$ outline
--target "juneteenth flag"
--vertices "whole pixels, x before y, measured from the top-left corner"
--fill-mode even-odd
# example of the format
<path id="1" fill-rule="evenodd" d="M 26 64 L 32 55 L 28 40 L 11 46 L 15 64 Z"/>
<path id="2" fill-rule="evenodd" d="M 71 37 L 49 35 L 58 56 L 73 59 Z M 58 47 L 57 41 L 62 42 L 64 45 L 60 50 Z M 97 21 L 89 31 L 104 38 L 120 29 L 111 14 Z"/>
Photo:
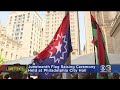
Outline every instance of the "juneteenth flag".
<path id="1" fill-rule="evenodd" d="M 97 47 L 97 51 L 98 59 L 99 61 L 97 62 L 101 65 L 109 65 L 110 64 L 109 61 L 105 46 L 105 41 L 102 33 L 98 24 L 92 14 L 90 12 L 91 18 L 92 28 L 93 38 L 92 43 Z M 101 74 L 97 75 L 98 77 L 96 78 L 102 78 L 100 79 L 104 78 L 104 75 L 106 74 L 103 73 L 99 73 Z"/>
<path id="2" fill-rule="evenodd" d="M 46 48 L 34 58 L 34 63 L 41 65 L 58 65 L 65 64 L 69 56 L 71 51 L 72 51 L 71 39 L 70 34 L 70 23 L 69 16 L 69 12 L 67 12 L 66 15 L 63 20 L 57 31 L 52 40 Z M 40 75 L 42 79 L 46 79 L 50 77 L 53 74 L 51 73 L 40 73 Z"/>

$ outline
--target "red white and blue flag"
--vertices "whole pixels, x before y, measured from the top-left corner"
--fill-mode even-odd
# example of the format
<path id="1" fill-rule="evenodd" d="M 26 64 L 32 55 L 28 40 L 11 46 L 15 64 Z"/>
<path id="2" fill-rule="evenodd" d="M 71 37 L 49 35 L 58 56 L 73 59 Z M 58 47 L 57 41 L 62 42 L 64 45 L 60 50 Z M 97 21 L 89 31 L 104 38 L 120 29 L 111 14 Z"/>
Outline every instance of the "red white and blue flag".
<path id="1" fill-rule="evenodd" d="M 67 13 L 58 29 L 55 35 L 52 40 L 46 48 L 39 54 L 34 58 L 34 62 L 41 65 L 58 65 L 65 64 L 69 55 L 72 50 L 71 40 L 70 33 L 70 25 L 69 12 L 67 12 Z M 49 77 L 51 74 L 49 74 L 41 73 L 41 77 L 45 79 Z"/>

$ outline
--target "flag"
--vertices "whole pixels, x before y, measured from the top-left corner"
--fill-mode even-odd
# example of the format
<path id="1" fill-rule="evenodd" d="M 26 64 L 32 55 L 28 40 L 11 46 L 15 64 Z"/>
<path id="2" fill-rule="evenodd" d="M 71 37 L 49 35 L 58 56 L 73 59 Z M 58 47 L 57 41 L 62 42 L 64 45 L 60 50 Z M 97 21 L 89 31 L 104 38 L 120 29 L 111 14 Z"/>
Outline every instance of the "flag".
<path id="1" fill-rule="evenodd" d="M 97 47 L 98 61 L 99 59 L 98 63 L 101 65 L 106 65 L 110 64 L 109 61 L 105 46 L 105 41 L 103 35 L 99 26 L 95 19 L 90 12 L 91 18 L 92 28 L 93 38 L 92 43 Z M 101 73 L 99 74 L 102 76 L 105 74 Z"/>
<path id="2" fill-rule="evenodd" d="M 34 58 L 34 62 L 41 65 L 53 65 L 51 64 L 55 65 L 58 65 L 65 64 L 69 55 L 72 50 L 71 40 L 70 33 L 70 23 L 69 16 L 69 12 L 67 12 L 66 15 L 63 20 L 57 31 L 52 40 L 46 48 Z M 40 73 L 41 77 L 44 79 L 48 78 L 53 74 L 49 73 Z"/>

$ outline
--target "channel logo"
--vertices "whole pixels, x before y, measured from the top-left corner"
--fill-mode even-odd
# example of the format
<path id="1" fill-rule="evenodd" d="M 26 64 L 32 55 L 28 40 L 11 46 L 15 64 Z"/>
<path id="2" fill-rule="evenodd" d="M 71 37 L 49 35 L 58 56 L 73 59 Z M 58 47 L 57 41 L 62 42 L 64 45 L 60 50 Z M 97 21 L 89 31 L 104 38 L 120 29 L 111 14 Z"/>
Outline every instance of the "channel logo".
<path id="1" fill-rule="evenodd" d="M 111 65 L 101 65 L 100 68 L 100 72 L 111 72 Z"/>

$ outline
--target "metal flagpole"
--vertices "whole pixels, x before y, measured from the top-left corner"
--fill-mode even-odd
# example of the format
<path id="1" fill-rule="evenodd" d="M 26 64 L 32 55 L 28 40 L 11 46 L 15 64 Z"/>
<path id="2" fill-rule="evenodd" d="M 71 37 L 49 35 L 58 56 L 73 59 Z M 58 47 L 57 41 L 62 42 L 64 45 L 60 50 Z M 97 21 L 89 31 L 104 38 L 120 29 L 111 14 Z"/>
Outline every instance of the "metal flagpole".
<path id="1" fill-rule="evenodd" d="M 71 74 L 69 73 L 63 73 L 62 75 L 62 79 L 70 79 Z M 64 64 L 69 65 L 71 64 L 71 53 L 70 53 L 66 63 Z M 66 15 L 68 11 L 65 11 L 65 15 Z"/>
<path id="2" fill-rule="evenodd" d="M 96 64 L 96 55 L 95 48 L 95 44 L 94 46 L 94 52 L 95 62 L 95 66 Z"/>
<path id="3" fill-rule="evenodd" d="M 62 75 L 62 79 L 70 79 L 71 74 L 69 73 L 63 73 Z M 71 63 L 71 52 L 68 58 L 66 63 L 64 64 L 66 65 L 70 65 Z"/>
<path id="4" fill-rule="evenodd" d="M 95 47 L 95 43 L 94 45 L 94 52 L 95 64 L 96 67 L 96 54 L 95 49 L 96 51 Z M 90 15 L 92 15 L 91 11 L 90 10 Z M 93 39 L 94 41 L 94 37 L 93 35 Z M 97 74 L 96 72 L 96 76 L 97 78 Z M 91 21 L 91 23 L 92 23 L 92 22 Z"/>
<path id="5" fill-rule="evenodd" d="M 95 66 L 96 64 L 96 58 L 95 47 L 95 43 L 94 45 L 94 52 L 95 62 Z M 90 15 L 92 15 L 91 11 L 90 10 Z M 93 38 L 94 40 L 94 35 Z M 92 22 L 91 21 L 91 23 L 92 23 Z"/>

